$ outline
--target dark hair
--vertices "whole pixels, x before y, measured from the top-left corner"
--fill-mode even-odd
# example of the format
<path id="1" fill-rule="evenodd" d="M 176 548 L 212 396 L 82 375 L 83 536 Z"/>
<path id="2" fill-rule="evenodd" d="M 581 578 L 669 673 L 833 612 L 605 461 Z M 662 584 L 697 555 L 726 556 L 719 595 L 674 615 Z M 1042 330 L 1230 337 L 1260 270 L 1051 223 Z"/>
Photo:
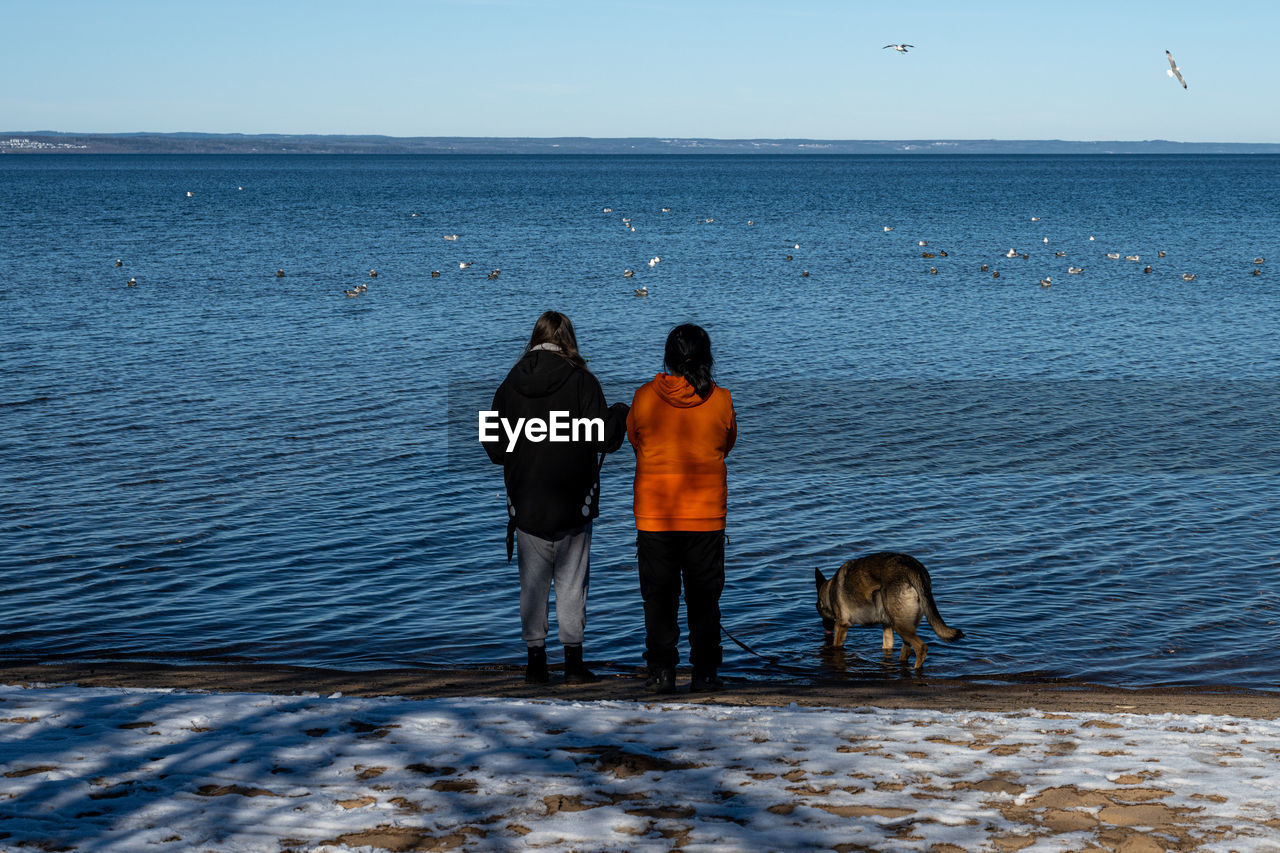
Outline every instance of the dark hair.
<path id="1" fill-rule="evenodd" d="M 704 399 L 709 397 L 713 388 L 711 372 L 714 362 L 708 333 L 698 325 L 684 324 L 673 328 L 666 341 L 664 357 L 665 366 L 668 373 L 683 376 L 693 387 L 698 396 Z"/>
<path id="2" fill-rule="evenodd" d="M 562 313 L 550 310 L 543 313 L 536 322 L 529 342 L 525 350 L 526 354 L 539 344 L 550 343 L 559 347 L 558 354 L 576 366 L 585 367 L 585 361 L 579 353 L 574 328 L 568 317 Z"/>

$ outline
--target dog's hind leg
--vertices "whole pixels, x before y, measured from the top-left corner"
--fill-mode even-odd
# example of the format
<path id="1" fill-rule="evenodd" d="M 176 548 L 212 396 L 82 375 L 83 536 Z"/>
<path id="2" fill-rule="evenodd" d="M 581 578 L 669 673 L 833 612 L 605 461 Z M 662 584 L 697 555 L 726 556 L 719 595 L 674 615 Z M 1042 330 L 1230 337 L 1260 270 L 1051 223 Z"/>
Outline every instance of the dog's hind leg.
<path id="1" fill-rule="evenodd" d="M 893 628 L 889 626 L 884 626 L 883 631 L 882 648 L 886 654 L 891 653 L 895 644 Z"/>
<path id="2" fill-rule="evenodd" d="M 908 661 L 911 651 L 915 652 L 915 662 L 914 669 L 921 670 L 927 653 L 927 644 L 920 639 L 913 625 L 903 623 L 894 626 L 898 633 L 903 638 L 903 643 L 899 659 L 904 666 Z"/>

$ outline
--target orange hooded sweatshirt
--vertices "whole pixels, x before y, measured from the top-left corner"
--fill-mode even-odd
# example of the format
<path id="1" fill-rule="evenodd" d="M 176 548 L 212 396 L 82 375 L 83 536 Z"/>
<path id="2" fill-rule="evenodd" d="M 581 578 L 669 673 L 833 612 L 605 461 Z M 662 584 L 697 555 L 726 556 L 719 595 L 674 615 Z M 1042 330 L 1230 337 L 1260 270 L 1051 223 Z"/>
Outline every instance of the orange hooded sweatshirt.
<path id="1" fill-rule="evenodd" d="M 729 391 L 713 384 L 712 393 L 703 401 L 684 377 L 660 373 L 636 391 L 627 420 L 627 433 L 637 455 L 633 507 L 638 531 L 712 531 L 724 529 L 727 510 L 726 457 L 736 442 L 736 417 Z"/>

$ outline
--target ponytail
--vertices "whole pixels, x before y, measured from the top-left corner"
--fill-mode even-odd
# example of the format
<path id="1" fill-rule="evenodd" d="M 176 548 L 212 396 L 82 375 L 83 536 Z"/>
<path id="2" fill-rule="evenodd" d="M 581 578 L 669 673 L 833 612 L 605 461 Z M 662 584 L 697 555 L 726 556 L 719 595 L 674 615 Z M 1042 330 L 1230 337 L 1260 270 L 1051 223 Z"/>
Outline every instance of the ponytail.
<path id="1" fill-rule="evenodd" d="M 709 336 L 705 330 L 695 324 L 684 324 L 674 328 L 667 338 L 664 356 L 665 367 L 668 373 L 681 376 L 688 381 L 700 398 L 707 399 L 713 390 L 712 369 L 714 361 Z"/>

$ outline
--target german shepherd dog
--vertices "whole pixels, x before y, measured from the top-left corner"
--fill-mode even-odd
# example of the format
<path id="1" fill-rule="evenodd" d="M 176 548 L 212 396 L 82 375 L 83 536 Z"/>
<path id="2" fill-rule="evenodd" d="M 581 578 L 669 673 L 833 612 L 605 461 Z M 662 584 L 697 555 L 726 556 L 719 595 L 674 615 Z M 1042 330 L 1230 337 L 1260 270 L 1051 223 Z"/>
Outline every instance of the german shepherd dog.
<path id="1" fill-rule="evenodd" d="M 899 661 L 906 665 L 911 649 L 915 652 L 915 670 L 921 670 L 928 647 L 917 635 L 916 628 L 923 614 L 940 639 L 949 643 L 965 636 L 961 630 L 947 626 L 938 612 L 931 590 L 931 579 L 927 570 L 917 559 L 902 553 L 885 552 L 864 556 L 844 563 L 828 581 L 819 569 L 815 569 L 818 609 L 831 647 L 843 648 L 849 627 L 857 625 L 883 625 L 883 649 L 887 657 L 894 647 L 893 631 L 897 631 L 903 641 Z"/>

